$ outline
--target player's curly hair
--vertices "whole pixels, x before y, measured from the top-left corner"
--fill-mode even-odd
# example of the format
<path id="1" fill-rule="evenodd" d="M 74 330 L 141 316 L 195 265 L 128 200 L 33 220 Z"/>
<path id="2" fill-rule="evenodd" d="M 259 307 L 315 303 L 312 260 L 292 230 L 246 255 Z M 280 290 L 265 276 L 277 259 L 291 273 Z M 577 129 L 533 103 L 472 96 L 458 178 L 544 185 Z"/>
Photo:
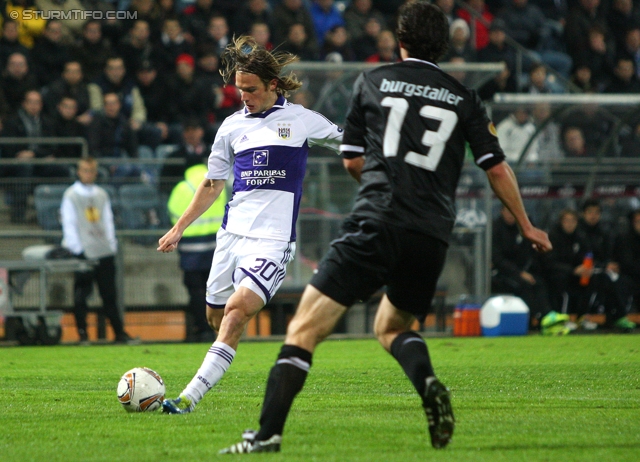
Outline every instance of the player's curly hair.
<path id="1" fill-rule="evenodd" d="M 449 26 L 447 18 L 438 7 L 425 1 L 418 1 L 410 3 L 406 3 L 399 9 L 396 36 L 411 57 L 436 63 L 447 51 L 449 47 Z"/>
<path id="2" fill-rule="evenodd" d="M 299 89 L 302 84 L 292 72 L 285 76 L 279 76 L 285 66 L 299 60 L 297 56 L 287 52 L 281 51 L 270 52 L 263 47 L 257 44 L 252 36 L 241 36 L 234 39 L 225 49 L 221 57 L 221 66 L 220 71 L 225 83 L 229 83 L 233 75 L 237 72 L 251 73 L 257 75 L 266 87 L 273 79 L 277 80 L 276 94 L 287 97 L 291 91 Z"/>

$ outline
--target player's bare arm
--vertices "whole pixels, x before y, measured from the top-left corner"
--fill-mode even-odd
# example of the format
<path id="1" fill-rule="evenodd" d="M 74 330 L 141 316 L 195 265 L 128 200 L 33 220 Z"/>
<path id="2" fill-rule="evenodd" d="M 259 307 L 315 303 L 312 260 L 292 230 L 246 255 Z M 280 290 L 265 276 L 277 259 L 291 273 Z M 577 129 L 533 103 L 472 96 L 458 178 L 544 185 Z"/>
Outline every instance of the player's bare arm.
<path id="1" fill-rule="evenodd" d="M 522 235 L 531 242 L 534 248 L 540 252 L 549 252 L 552 248 L 547 233 L 533 226 L 526 214 L 514 172 L 506 162 L 502 162 L 487 170 L 486 173 L 492 188 L 495 193 L 505 206 L 509 209 L 516 219 Z"/>
<path id="2" fill-rule="evenodd" d="M 205 212 L 215 201 L 221 193 L 225 185 L 225 180 L 215 180 L 203 179 L 198 188 L 189 206 L 175 224 L 159 241 L 158 251 L 166 253 L 171 252 L 177 248 L 177 244 L 181 238 L 184 231 L 188 226 Z"/>
<path id="3" fill-rule="evenodd" d="M 359 183 L 361 179 L 361 173 L 365 160 L 365 156 L 353 158 L 348 159 L 346 158 L 343 159 L 343 166 L 352 177 Z"/>

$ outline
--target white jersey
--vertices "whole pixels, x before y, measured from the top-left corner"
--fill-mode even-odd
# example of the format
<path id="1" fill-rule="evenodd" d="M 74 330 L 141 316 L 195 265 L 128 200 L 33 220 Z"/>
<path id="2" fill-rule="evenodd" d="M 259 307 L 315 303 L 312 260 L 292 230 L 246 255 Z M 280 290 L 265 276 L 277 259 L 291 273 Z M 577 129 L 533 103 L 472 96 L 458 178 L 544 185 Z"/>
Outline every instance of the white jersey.
<path id="1" fill-rule="evenodd" d="M 264 112 L 252 114 L 245 108 L 226 118 L 217 133 L 208 162 L 207 178 L 226 180 L 233 168 L 234 180 L 232 197 L 226 207 L 222 227 L 229 232 L 242 236 L 271 239 L 290 242 L 295 240 L 295 226 L 298 214 L 310 145 L 322 145 L 338 152 L 343 130 L 320 114 L 288 101 L 280 95 L 273 107 Z"/>

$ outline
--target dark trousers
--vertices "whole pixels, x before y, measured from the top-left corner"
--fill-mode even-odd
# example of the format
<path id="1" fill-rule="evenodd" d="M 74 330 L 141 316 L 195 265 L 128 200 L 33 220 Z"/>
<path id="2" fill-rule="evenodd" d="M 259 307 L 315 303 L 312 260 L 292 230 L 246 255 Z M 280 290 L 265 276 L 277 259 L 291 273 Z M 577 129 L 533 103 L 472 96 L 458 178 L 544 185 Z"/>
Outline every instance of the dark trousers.
<path id="1" fill-rule="evenodd" d="M 187 332 L 187 338 L 191 334 L 199 334 L 212 331 L 206 319 L 206 285 L 210 270 L 205 270 L 184 271 L 184 277 L 183 282 L 189 293 L 189 301 L 187 313 L 191 318 L 191 322 L 186 325 L 192 324 L 193 332 Z"/>
<path id="2" fill-rule="evenodd" d="M 76 272 L 74 280 L 74 314 L 77 328 L 79 332 L 86 332 L 87 326 L 87 298 L 91 295 L 93 288 L 93 281 L 97 283 L 100 296 L 102 300 L 104 314 L 109 320 L 116 336 L 120 335 L 124 332 L 123 323 L 117 308 L 116 299 L 116 279 L 115 256 L 110 256 L 99 259 L 97 264 L 93 270 L 84 272 Z"/>
<path id="3" fill-rule="evenodd" d="M 492 293 L 501 294 L 512 294 L 522 299 L 529 308 L 530 312 L 530 322 L 532 327 L 538 326 L 541 319 L 550 311 L 549 296 L 547 286 L 543 278 L 535 274 L 536 284 L 532 285 L 516 276 L 498 274 L 492 277 L 491 284 Z"/>

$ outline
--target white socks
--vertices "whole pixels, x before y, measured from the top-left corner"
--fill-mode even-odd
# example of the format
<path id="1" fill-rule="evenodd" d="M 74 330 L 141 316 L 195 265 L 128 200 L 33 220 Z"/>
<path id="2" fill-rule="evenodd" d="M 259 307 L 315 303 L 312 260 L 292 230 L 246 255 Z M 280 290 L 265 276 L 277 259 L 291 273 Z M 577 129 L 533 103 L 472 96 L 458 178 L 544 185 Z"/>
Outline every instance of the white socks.
<path id="1" fill-rule="evenodd" d="M 182 392 L 191 400 L 193 405 L 197 404 L 211 388 L 217 384 L 223 376 L 229 367 L 235 355 L 235 350 L 224 343 L 215 341 L 206 355 L 201 366 L 195 376 Z"/>

